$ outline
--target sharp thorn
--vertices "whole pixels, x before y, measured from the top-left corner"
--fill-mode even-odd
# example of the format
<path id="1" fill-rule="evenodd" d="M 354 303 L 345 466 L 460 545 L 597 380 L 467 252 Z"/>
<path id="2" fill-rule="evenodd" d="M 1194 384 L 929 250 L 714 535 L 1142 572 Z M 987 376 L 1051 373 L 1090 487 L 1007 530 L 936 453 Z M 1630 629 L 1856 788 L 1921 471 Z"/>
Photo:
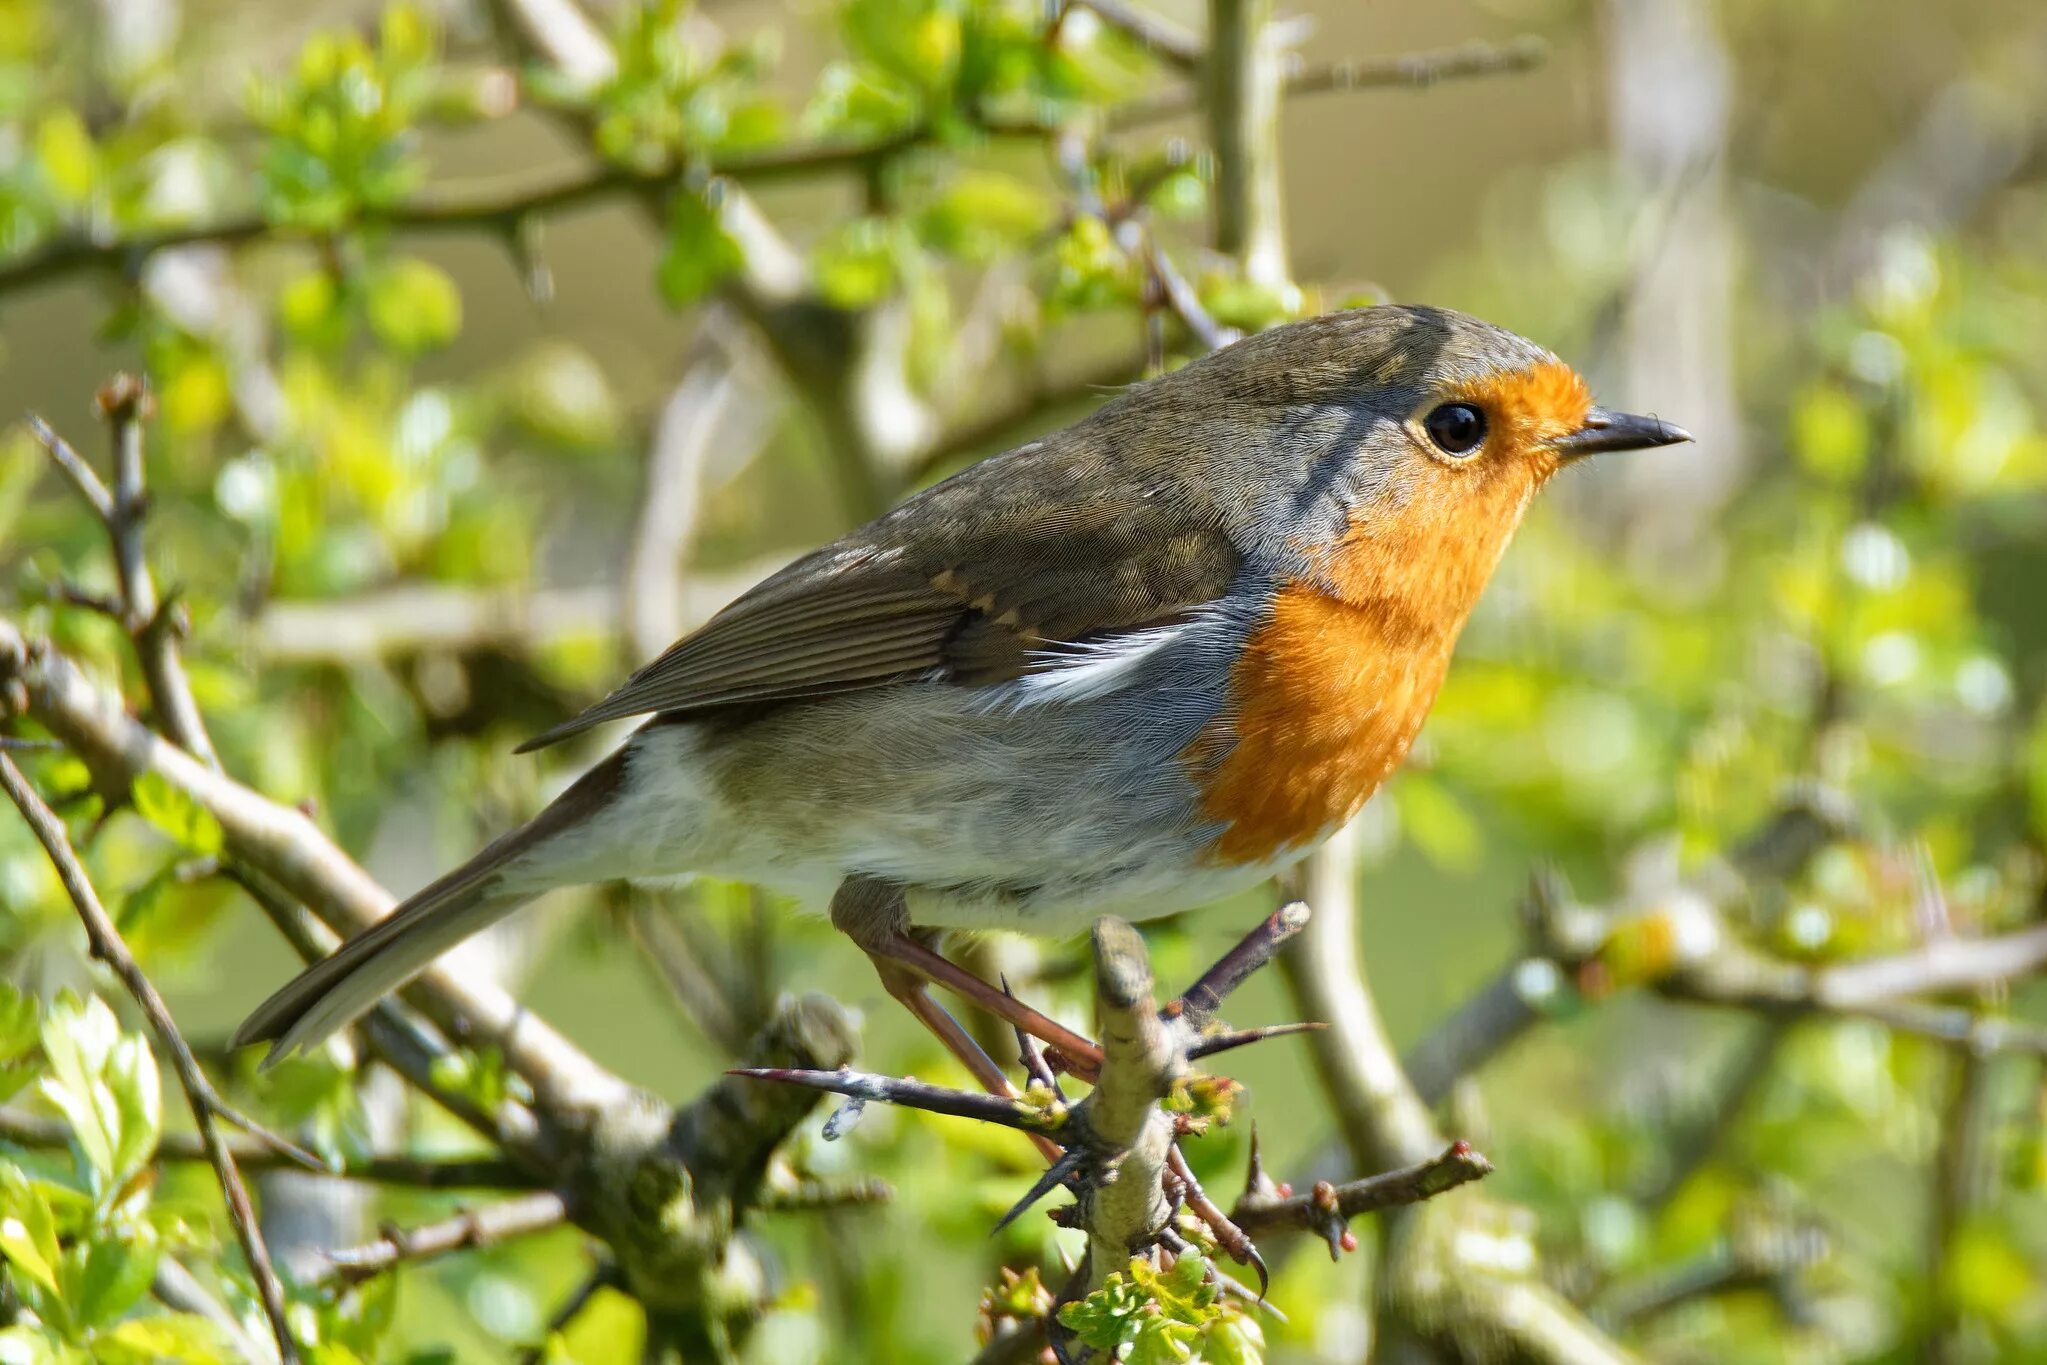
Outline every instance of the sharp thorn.
<path id="1" fill-rule="evenodd" d="M 1187 1055 L 1190 1060 L 1211 1056 L 1240 1047 L 1274 1038 L 1321 1030 L 1328 1026 L 1322 1021 L 1302 1021 L 1220 1033 L 1206 1038 L 1198 1039 L 1188 1046 Z"/>
<path id="2" fill-rule="evenodd" d="M 1084 1153 L 1078 1146 L 1067 1150 L 1043 1172 L 1026 1193 L 998 1220 L 991 1230 L 990 1237 L 998 1234 L 1059 1185 L 1080 1166 Z"/>

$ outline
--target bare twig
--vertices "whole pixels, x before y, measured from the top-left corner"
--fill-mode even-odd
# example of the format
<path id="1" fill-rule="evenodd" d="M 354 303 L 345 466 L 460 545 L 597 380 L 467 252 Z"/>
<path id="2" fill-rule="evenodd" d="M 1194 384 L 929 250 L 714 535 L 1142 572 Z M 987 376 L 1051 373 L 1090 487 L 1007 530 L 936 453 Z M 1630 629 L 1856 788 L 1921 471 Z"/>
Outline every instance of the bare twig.
<path id="1" fill-rule="evenodd" d="M 1444 1097 L 1459 1078 L 1468 1075 L 1514 1042 L 1542 1018 L 1551 997 L 1566 987 L 1570 974 L 1603 940 L 1607 915 L 1574 905 L 1570 887 L 1554 868 L 1540 867 L 1533 874 L 1518 911 L 1526 938 L 1525 954 L 1503 967 L 1488 984 L 1411 1050 L 1404 1063 L 1420 1095 L 1432 1105 Z M 1790 790 L 1776 811 L 1739 845 L 1725 868 L 1705 874 L 1679 892 L 1694 899 L 1690 910 L 1714 915 L 1755 888 L 1778 883 L 1792 876 L 1823 848 L 1853 832 L 1856 822 L 1855 809 L 1836 793 L 1822 787 L 1802 786 Z M 1705 937 L 1724 943 L 1730 936 L 1723 932 Z"/>
<path id="2" fill-rule="evenodd" d="M 564 639 L 619 635 L 625 624 L 623 587 L 484 589 L 458 585 L 415 583 L 331 600 L 269 602 L 252 623 L 252 648 L 266 661 L 290 664 L 349 664 L 404 657 L 428 651 L 533 650 Z M 681 587 L 680 620 L 683 628 L 701 623 L 756 581 L 787 563 L 787 556 L 771 556 L 732 571 L 691 575 Z"/>
<path id="3" fill-rule="evenodd" d="M 1310 1036 L 1311 1053 L 1335 1111 L 1354 1169 L 1372 1170 L 1414 1165 L 1434 1158 L 1447 1144 L 1400 1066 L 1359 967 L 1356 944 L 1358 925 L 1355 890 L 1351 883 L 1350 834 L 1339 834 L 1307 864 L 1301 895 L 1316 907 L 1312 920 L 1279 957 L 1280 964 L 1301 1015 L 1327 1020 L 1329 1028 Z"/>
<path id="4" fill-rule="evenodd" d="M 90 464 L 39 415 L 30 414 L 26 421 L 30 431 L 44 448 L 63 475 L 103 522 L 109 522 L 113 515 L 112 495 Z"/>
<path id="5" fill-rule="evenodd" d="M 516 32 L 519 45 L 540 55 L 579 93 L 589 93 L 612 79 L 618 70 L 617 58 L 604 34 L 573 0 L 492 0 L 492 12 L 500 24 Z"/>
<path id="6" fill-rule="evenodd" d="M 862 1178 L 850 1180 L 808 1180 L 785 1186 L 770 1186 L 763 1190 L 754 1206 L 760 1213 L 801 1214 L 841 1208 L 866 1206 L 888 1202 L 894 1198 L 893 1188 L 887 1181 L 877 1178 Z"/>
<path id="7" fill-rule="evenodd" d="M 703 963 L 685 934 L 657 907 L 635 902 L 626 907 L 622 920 L 639 956 L 650 965 L 678 1012 L 730 1057 L 741 1054 L 751 1034 L 718 976 Z"/>
<path id="8" fill-rule="evenodd" d="M 1278 123 L 1282 98 L 1282 57 L 1272 19 L 1274 0 L 1208 0 L 1208 53 L 1205 66 L 1209 139 L 1216 158 L 1214 198 L 1214 245 L 1219 251 L 1236 258 L 1246 281 L 1271 289 L 1290 285 Z"/>
<path id="9" fill-rule="evenodd" d="M 1694 1173 L 1718 1150 L 1729 1133 L 1742 1118 L 1776 1066 L 1789 1034 L 1790 1023 L 1781 1017 L 1762 1020 L 1751 1037 L 1745 1039 L 1725 1078 L 1717 1078 L 1710 1098 L 1692 1121 L 1678 1128 L 1666 1139 L 1664 1159 L 1651 1182 L 1637 1193 L 1637 1200 L 1652 1211 L 1663 1208 L 1685 1185 Z"/>
<path id="10" fill-rule="evenodd" d="M 1592 1308 L 1601 1322 L 1630 1327 L 1700 1298 L 1755 1288 L 1771 1288 L 1781 1285 L 1787 1277 L 1823 1258 L 1828 1249 L 1826 1237 L 1816 1229 L 1792 1226 L 1748 1217 L 1699 1255 L 1676 1266 L 1621 1280 L 1601 1291 Z"/>
<path id="11" fill-rule="evenodd" d="M 1156 1006 L 1148 955 L 1136 931 L 1119 919 L 1098 920 L 1093 933 L 1098 1027 L 1103 1058 L 1095 1088 L 1083 1105 L 1087 1129 L 1097 1149 L 1116 1161 L 1116 1180 L 1083 1188 L 1080 1217 L 1089 1234 L 1089 1288 L 1098 1287 L 1109 1273 L 1120 1270 L 1132 1255 L 1150 1246 L 1172 1213 L 1162 1185 L 1175 1146 L 1173 1124 L 1158 1103 L 1184 1069 L 1184 1059 Z"/>
<path id="12" fill-rule="evenodd" d="M 1179 270 L 1149 232 L 1141 231 L 1134 251 L 1154 282 L 1160 298 L 1204 349 L 1213 350 L 1232 343 L 1243 335 L 1239 329 L 1219 323 L 1209 312 L 1193 286 Z M 1128 221 L 1120 231 L 1139 228 L 1135 219 Z"/>
<path id="13" fill-rule="evenodd" d="M 1248 978 L 1269 963 L 1282 947 L 1309 924 L 1310 914 L 1307 904 L 1293 900 L 1274 912 L 1237 943 L 1165 1009 L 1169 1016 L 1183 1019 L 1188 1028 L 1198 1030 L 1205 1028 L 1222 1006 L 1223 1000 Z"/>
<path id="14" fill-rule="evenodd" d="M 228 1208 L 229 1215 L 272 1328 L 281 1361 L 293 1365 L 300 1359 L 289 1324 L 284 1294 L 234 1158 L 218 1128 L 227 1112 L 153 985 L 134 960 L 76 856 L 60 820 L 39 797 L 9 756 L 0 752 L 0 784 L 50 858 L 85 927 L 92 953 L 111 969 L 144 1014 L 162 1049 L 169 1055 Z"/>
<path id="15" fill-rule="evenodd" d="M 1185 1050 L 1189 1061 L 1208 1057 L 1267 1040 L 1315 1031 L 1327 1026 L 1319 1021 L 1300 1021 L 1289 1023 L 1229 1031 L 1205 1036 L 1189 1044 Z"/>
<path id="16" fill-rule="evenodd" d="M 568 1208 L 561 1195 L 550 1190 L 537 1192 L 463 1212 L 445 1220 L 413 1229 L 389 1227 L 374 1242 L 328 1252 L 329 1274 L 341 1283 L 357 1283 L 405 1262 L 427 1259 L 455 1251 L 499 1244 L 559 1226 L 568 1218 Z"/>
<path id="17" fill-rule="evenodd" d="M 624 573 L 627 642 L 635 663 L 652 658 L 668 646 L 684 626 L 683 569 L 694 536 L 702 500 L 706 466 L 717 456 L 730 457 L 730 447 L 756 448 L 767 433 L 758 404 L 748 402 L 731 360 L 714 346 L 688 371 L 664 405 L 649 450 L 645 482 Z"/>
<path id="18" fill-rule="evenodd" d="M 1974 988 L 2031 974 L 2047 965 L 2047 921 L 2009 934 L 1980 938 L 1938 937 L 1909 952 L 1829 966 L 1814 975 L 1809 993 L 1814 1004 L 1828 1009 L 1859 1010 L 1904 996 Z"/>
<path id="19" fill-rule="evenodd" d="M 1425 91 L 1444 81 L 1517 73 L 1534 69 L 1547 59 L 1548 46 L 1540 37 L 1525 35 L 1500 43 L 1475 42 L 1437 50 L 1373 58 L 1346 59 L 1324 63 L 1311 63 L 1292 53 L 1282 56 L 1283 92 L 1288 96 L 1394 89 Z M 1199 90 L 1185 85 L 1118 105 L 1107 120 L 1112 130 L 1124 131 L 1192 114 L 1201 107 Z"/>
<path id="20" fill-rule="evenodd" d="M 1926 1283 L 1934 1287 L 1934 1311 L 1928 1318 L 1923 1349 L 1931 1365 L 1955 1365 L 1970 1360 L 1964 1302 L 1953 1290 L 1955 1244 L 1965 1225 L 1978 1209 L 1995 1202 L 1996 1170 L 1991 1080 L 1994 1067 L 1990 1057 L 1963 1050 L 1949 1056 L 1941 1139 L 1931 1171 L 1933 1224 L 1927 1247 Z"/>
<path id="21" fill-rule="evenodd" d="M 677 170 L 642 171 L 614 165 L 598 165 L 436 190 L 385 208 L 365 210 L 353 227 L 428 235 L 483 232 L 513 243 L 525 224 L 602 201 L 656 192 L 681 180 Z M 159 253 L 196 245 L 242 246 L 265 241 L 294 239 L 294 230 L 252 213 L 131 237 L 65 236 L 0 264 L 0 294 L 94 270 L 130 271 Z M 711 174 L 738 183 L 765 183 L 859 170 L 915 146 L 922 136 L 892 135 L 882 139 L 798 145 L 715 160 L 707 168 Z"/>
<path id="22" fill-rule="evenodd" d="M 1242 1230 L 1253 1235 L 1295 1226 L 1322 1235 L 1330 1244 L 1333 1255 L 1339 1248 L 1343 1225 L 1355 1217 L 1383 1209 L 1420 1202 L 1490 1174 L 1493 1168 L 1488 1160 L 1462 1141 L 1451 1144 L 1437 1158 L 1339 1185 L 1321 1181 L 1307 1194 L 1276 1198 L 1248 1195 L 1233 1207 L 1229 1216 Z"/>
<path id="23" fill-rule="evenodd" d="M 1325 63 L 1306 62 L 1297 54 L 1289 54 L 1285 64 L 1285 91 L 1290 95 L 1382 89 L 1426 90 L 1443 81 L 1525 72 L 1540 66 L 1548 55 L 1548 44 L 1537 35 L 1521 35 L 1503 42 L 1472 42 L 1436 50 L 1373 58 L 1343 59 Z"/>
<path id="24" fill-rule="evenodd" d="M 143 452 L 143 425 L 153 412 L 153 399 L 144 380 L 122 373 L 101 388 L 96 405 L 110 427 L 115 479 L 110 490 L 41 418 L 31 418 L 31 428 L 100 520 L 113 550 L 119 586 L 118 616 L 129 635 L 162 726 L 173 740 L 211 768 L 220 766 L 197 707 L 177 649 L 183 614 L 173 601 L 160 600 L 144 551 L 143 528 L 148 507 Z"/>

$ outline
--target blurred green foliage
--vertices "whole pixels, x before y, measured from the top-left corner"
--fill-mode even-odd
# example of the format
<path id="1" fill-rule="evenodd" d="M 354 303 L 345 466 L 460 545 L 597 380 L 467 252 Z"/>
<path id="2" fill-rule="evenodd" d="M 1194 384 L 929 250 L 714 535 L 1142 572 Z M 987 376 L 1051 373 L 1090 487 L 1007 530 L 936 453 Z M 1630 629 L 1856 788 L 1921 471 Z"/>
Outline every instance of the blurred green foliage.
<path id="1" fill-rule="evenodd" d="M 2034 1360 L 2047 1350 L 2047 1145 L 2038 1057 L 1985 1060 L 1989 1186 L 1937 1241 L 1932 1179 L 1956 1105 L 1958 1052 L 1857 1019 L 1791 1026 L 1703 1164 L 1665 1192 L 1675 1138 L 1714 1118 L 1750 1027 L 1641 999 L 1686 944 L 1676 882 L 1755 830 L 1795 779 L 1853 795 L 1872 830 L 1738 908 L 1729 929 L 1760 950 L 1816 965 L 2037 923 L 2047 868 L 2047 556 L 2047 188 L 2036 156 L 1947 228 L 1888 232 L 1845 290 L 1787 307 L 1769 213 L 1734 215 L 1748 270 L 1733 301 L 1739 424 L 1686 459 L 1747 449 L 1740 487 L 1667 559 L 1631 540 L 1626 474 L 1577 474 L 1535 513 L 1470 630 L 1416 762 L 1363 817 L 1367 876 L 1388 891 L 1387 994 L 1438 1015 L 1515 947 L 1436 942 L 1443 982 L 1406 971 L 1393 919 L 1513 876 L 1537 853 L 1620 906 L 1590 976 L 1529 979 L 1549 1024 L 1454 1098 L 1460 1123 L 1501 1165 L 1485 1193 L 1514 1203 L 1481 1249 L 1508 1273 L 1536 1263 L 1648 1359 L 1721 1362 L 1914 1360 L 1954 1324 L 1962 1360 Z M 547 118 L 577 166 L 630 198 L 657 188 L 661 255 L 645 289 L 694 322 L 750 265 L 722 175 L 776 157 L 861 151 L 843 197 L 800 201 L 791 236 L 822 305 L 901 321 L 912 396 L 957 416 L 983 377 L 956 375 L 981 283 L 1007 277 L 994 352 L 1017 370 L 1141 333 L 1156 302 L 1120 224 L 1140 218 L 1176 252 L 1216 320 L 1253 329 L 1343 297 L 1259 287 L 1197 250 L 1212 168 L 1143 126 L 1073 161 L 1044 156 L 1045 129 L 1092 120 L 1172 79 L 1137 43 L 1075 6 L 1054 38 L 1038 0 L 838 0 L 721 42 L 708 15 L 669 0 L 615 7 L 615 74 L 583 86 L 504 50 L 465 6 L 390 5 L 364 26 L 323 25 L 223 110 L 200 42 L 173 22 L 122 39 L 66 0 L 0 0 L 0 273 L 53 251 L 226 226 L 231 254 L 113 255 L 95 319 L 113 362 L 143 367 L 160 402 L 151 435 L 152 555 L 195 619 L 187 660 L 227 768 L 366 851 L 410 833 L 441 864 L 535 808 L 564 774 L 507 753 L 631 663 L 606 621 L 537 638 L 277 659 L 261 637 L 269 607 L 328 604 L 338 633 L 376 592 L 406 586 L 521 594 L 613 553 L 630 522 L 647 433 L 597 362 L 564 341 L 478 364 L 459 283 L 406 219 L 467 176 L 445 148 L 503 113 L 472 97 L 477 66 L 515 65 L 520 117 Z M 0 1361 L 231 1359 L 219 1327 L 150 1298 L 162 1256 L 198 1268 L 251 1338 L 266 1331 L 205 1172 L 153 1164 L 165 1103 L 151 1049 L 86 962 L 70 907 L 25 830 L 0 823 L 0 1100 L 66 1125 L 64 1151 L 0 1143 Z M 1016 1135 L 874 1111 L 844 1143 L 805 1133 L 786 1159 L 810 1175 L 886 1174 L 894 1206 L 762 1223 L 774 1284 L 751 1358 L 951 1360 L 967 1349 L 976 1291 L 1007 1264 L 1059 1281 L 1060 1234 L 1038 1218 L 986 1232 L 1036 1170 Z M 1608 359 L 1654 195 L 1599 156 L 1536 164 L 1487 191 L 1480 244 L 1442 265 L 1442 297 L 1542 338 L 1575 359 Z M 222 837 L 211 817 L 159 782 L 108 812 L 75 758 L 24 756 L 65 813 L 143 963 L 210 996 L 260 920 L 207 865 Z M 495 1357 L 544 1337 L 548 1311 L 586 1273 L 586 1248 L 567 1235 L 486 1249 L 342 1290 L 294 1282 L 294 1326 L 319 1362 Z M 1065 1314 L 1082 1339 L 1135 1360 L 1355 1360 L 1368 1306 L 1356 1263 L 1284 1262 L 1269 1323 L 1216 1301 L 1192 1255 L 1164 1274 L 1142 1265 Z M 100 531 L 18 430 L 0 442 L 0 555 L 12 617 L 139 696 L 124 633 L 81 600 L 114 581 Z M 757 459 L 707 488 L 699 567 L 711 572 L 794 551 L 852 517 L 817 473 L 826 437 L 788 420 Z M 339 1046 L 235 1083 L 250 1106 L 338 1158 L 377 1150 L 353 1058 Z M 611 1290 L 545 1345 L 550 1360 L 636 1360 L 639 1310 Z M 829 932 L 777 913 L 759 954 L 777 986 L 842 968 Z M 1817 1227 L 1826 1252 L 1663 1303 L 1656 1286 Z M 1326 1120 L 1306 1078 L 1273 1065 L 1258 1091 L 1303 1160 Z M 757 923 L 743 893 L 711 886 L 687 910 L 736 943 Z M 411 1151 L 459 1154 L 474 1140 L 420 1104 L 402 1116 Z M 1196 1143 L 1196 1170 L 1213 1184 L 1241 1174 L 1243 1122 Z M 1152 934 L 1162 975 L 1201 964 L 1201 921 Z M 455 1195 L 386 1191 L 374 1216 L 415 1223 L 450 1212 Z M 530 217 L 493 210 L 468 224 L 530 265 Z M 486 1100 L 510 1084 L 494 1058 L 465 1056 L 446 1080 Z M 881 1031 L 884 1068 L 948 1074 L 926 1044 Z M 593 906 L 570 943 L 579 962 L 626 951 Z M 679 1095 L 718 1063 L 694 1038 L 659 1083 Z M 1038 993 L 1073 1012 L 1082 994 L 1054 962 Z M 2037 989 L 1968 1003 L 2037 1020 Z M 277 954 L 231 993 L 238 1009 L 284 968 Z M 1806 6 L 1801 23 L 1853 25 L 1852 7 Z M 1732 4 L 1720 15 L 1737 41 L 1764 21 Z"/>

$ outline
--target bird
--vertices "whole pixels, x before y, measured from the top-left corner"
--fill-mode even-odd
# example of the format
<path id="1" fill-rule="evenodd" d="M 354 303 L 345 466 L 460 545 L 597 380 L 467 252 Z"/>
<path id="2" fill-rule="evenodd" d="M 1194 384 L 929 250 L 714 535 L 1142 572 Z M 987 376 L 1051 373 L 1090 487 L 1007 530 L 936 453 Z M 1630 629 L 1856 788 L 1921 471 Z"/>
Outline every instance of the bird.
<path id="1" fill-rule="evenodd" d="M 1442 685 L 1459 634 L 1535 495 L 1564 467 L 1594 454 L 1667 446 L 1693 438 L 1664 420 L 1602 408 L 1569 364 L 1513 332 L 1447 308 L 1384 305 L 1322 314 L 1247 337 L 1124 391 L 1072 426 L 975 463 L 763 580 L 581 713 L 521 746 L 528 752 L 628 718 L 642 724 L 548 806 L 303 971 L 249 1015 L 233 1042 L 272 1042 L 270 1062 L 331 1036 L 452 947 L 545 892 L 574 883 L 703 875 L 751 883 L 821 908 L 873 958 L 887 988 L 957 1052 L 974 1045 L 924 988 L 937 981 L 1077 1056 L 1091 1045 L 937 952 L 933 936 L 954 929 L 1069 937 L 1105 914 L 1147 920 L 1222 899 L 1284 871 L 1346 824 L 1405 758 Z M 961 1054 L 990 1085 L 989 1063 Z"/>

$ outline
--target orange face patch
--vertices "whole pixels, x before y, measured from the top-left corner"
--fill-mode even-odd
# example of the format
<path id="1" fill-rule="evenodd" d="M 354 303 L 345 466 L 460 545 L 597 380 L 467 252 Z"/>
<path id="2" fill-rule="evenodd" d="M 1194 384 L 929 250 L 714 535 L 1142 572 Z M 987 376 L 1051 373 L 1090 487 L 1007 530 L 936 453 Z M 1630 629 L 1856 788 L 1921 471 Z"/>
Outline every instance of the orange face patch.
<path id="1" fill-rule="evenodd" d="M 1440 401 L 1473 403 L 1486 413 L 1491 430 L 1486 456 L 1519 455 L 1541 457 L 1545 443 L 1581 429 L 1593 404 L 1589 386 L 1571 367 L 1553 359 L 1522 370 L 1501 372 L 1450 389 Z"/>
<path id="2" fill-rule="evenodd" d="M 1317 841 L 1351 818 L 1405 757 L 1441 686 L 1457 636 L 1533 495 L 1558 466 L 1546 442 L 1580 428 L 1592 404 L 1586 384 L 1568 366 L 1550 362 L 1451 390 L 1436 401 L 1476 403 L 1487 413 L 1490 430 L 1483 452 L 1454 466 L 1413 452 L 1402 496 L 1360 511 L 1339 543 L 1314 556 L 1315 579 L 1288 585 L 1276 596 L 1270 621 L 1251 637 L 1232 672 L 1232 720 L 1191 747 L 1185 757 L 1203 795 L 1203 815 L 1226 826 L 1213 852 L 1225 862 L 1254 862 Z"/>

